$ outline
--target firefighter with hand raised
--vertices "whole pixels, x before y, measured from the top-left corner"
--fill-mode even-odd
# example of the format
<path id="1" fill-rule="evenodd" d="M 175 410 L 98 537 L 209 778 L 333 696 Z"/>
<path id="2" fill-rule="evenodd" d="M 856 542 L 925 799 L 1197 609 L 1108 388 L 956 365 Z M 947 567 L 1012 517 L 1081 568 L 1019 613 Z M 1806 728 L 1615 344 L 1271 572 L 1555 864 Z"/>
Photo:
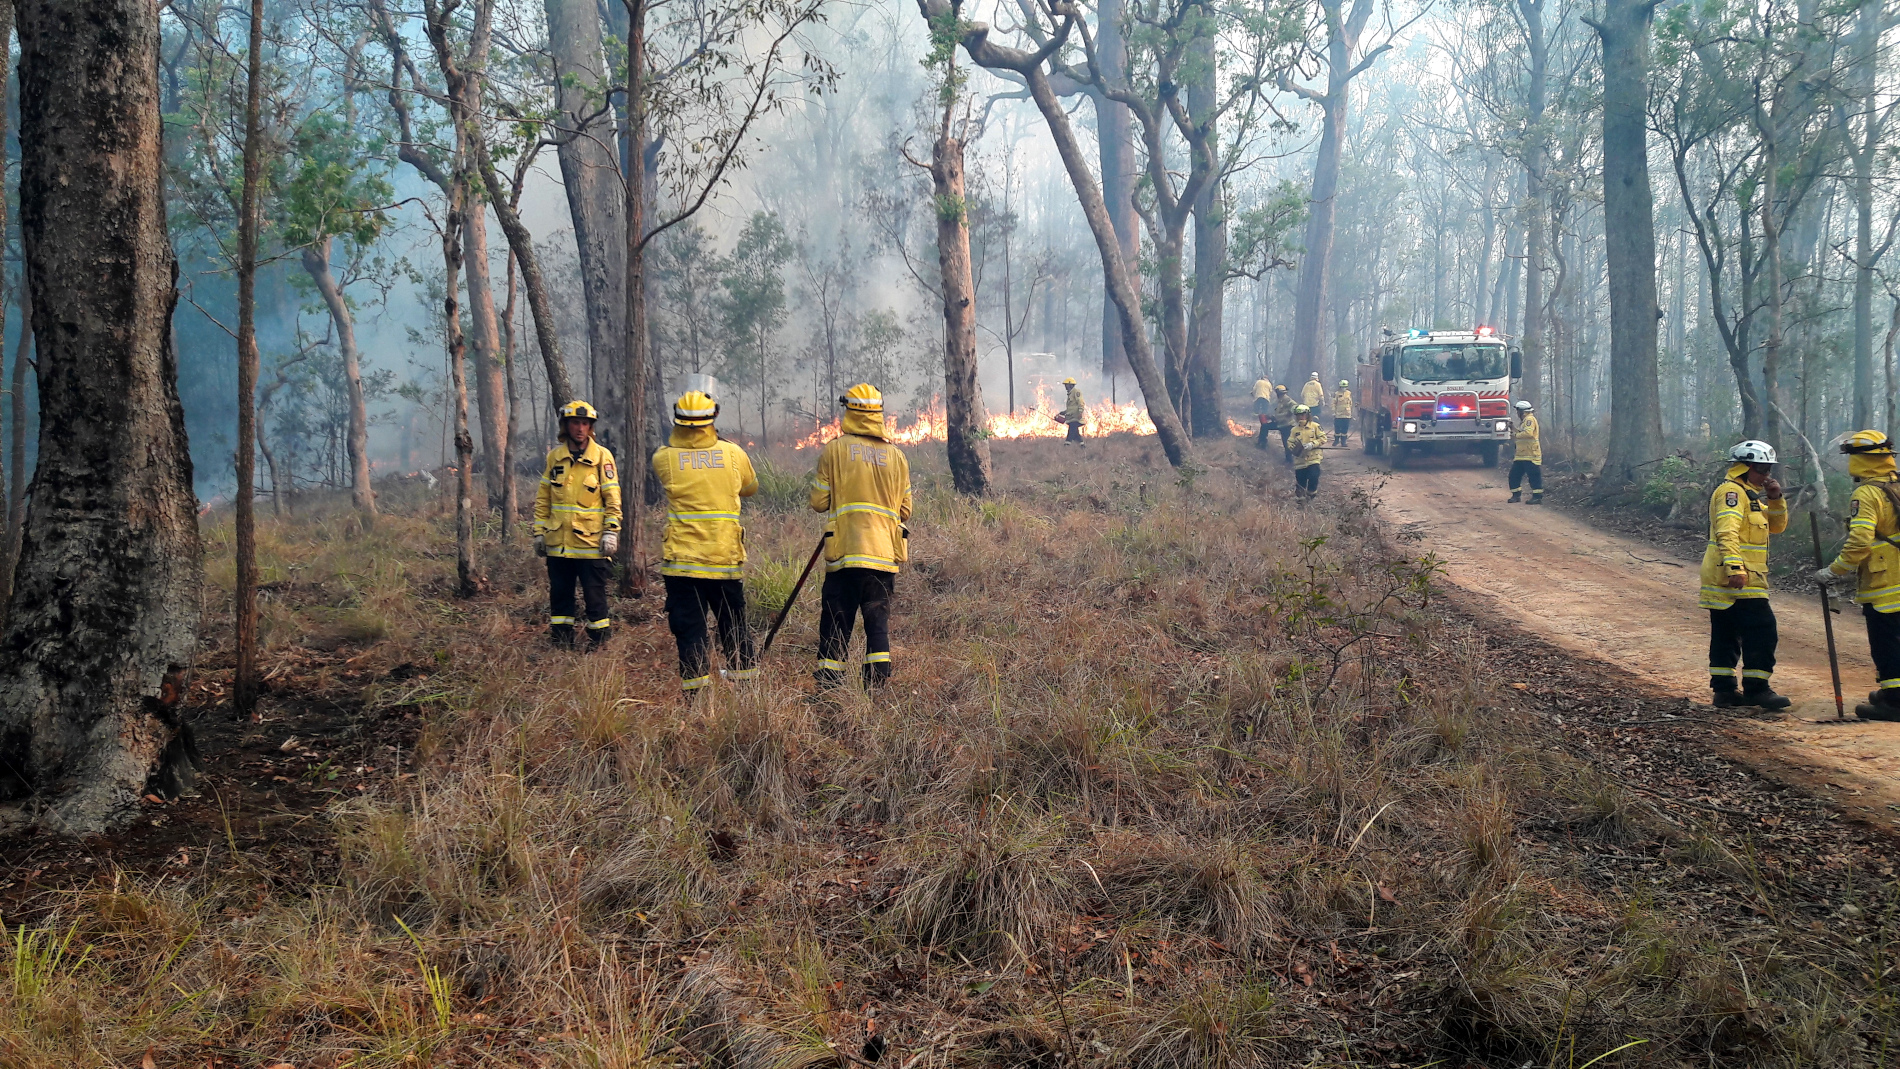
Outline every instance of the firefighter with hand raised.
<path id="1" fill-rule="evenodd" d="M 1762 441 L 1742 441 L 1728 452 L 1729 468 L 1710 498 L 1709 538 L 1700 570 L 1700 606 L 1709 610 L 1711 634 L 1709 660 L 1713 704 L 1718 707 L 1758 707 L 1772 711 L 1789 707 L 1791 700 L 1775 693 L 1770 686 L 1778 637 L 1776 620 L 1768 599 L 1767 570 L 1769 538 L 1787 528 L 1788 516 L 1781 488 L 1771 474 L 1776 458 L 1774 449 Z M 1737 690 L 1738 663 L 1742 686 Z"/>
<path id="2" fill-rule="evenodd" d="M 1324 446 L 1328 437 L 1309 407 L 1302 404 L 1294 408 L 1296 422 L 1293 428 L 1291 448 L 1296 478 L 1296 501 L 1302 505 L 1317 494 Z"/>
<path id="3" fill-rule="evenodd" d="M 537 488 L 533 521 L 533 543 L 536 554 L 545 558 L 550 588 L 550 636 L 555 647 L 575 648 L 575 585 L 580 584 L 586 616 L 584 622 L 590 650 L 603 646 L 609 637 L 610 621 L 606 591 L 610 559 L 618 547 L 622 522 L 621 494 L 613 455 L 592 438 L 597 412 L 587 402 L 575 399 L 560 408 L 560 440 L 549 454 Z"/>
<path id="4" fill-rule="evenodd" d="M 1508 503 L 1518 503 L 1521 499 L 1521 485 L 1528 478 L 1532 496 L 1529 503 L 1535 505 L 1542 503 L 1541 452 L 1540 426 L 1534 414 L 1534 406 L 1528 400 L 1519 400 L 1515 404 L 1519 419 L 1514 435 L 1514 455 L 1508 478 L 1510 493 Z"/>
<path id="5" fill-rule="evenodd" d="M 1066 391 L 1066 405 L 1062 420 L 1067 426 L 1066 443 L 1083 444 L 1082 427 L 1085 420 L 1085 406 L 1078 386 L 1074 377 L 1069 377 L 1062 380 Z"/>
<path id="6" fill-rule="evenodd" d="M 827 514 L 826 575 L 822 588 L 817 670 L 814 675 L 821 688 L 833 688 L 845 682 L 844 658 L 855 622 L 861 614 L 867 643 L 861 674 L 867 689 L 885 683 L 892 673 L 888 617 L 896 576 L 908 556 L 906 522 L 912 510 L 912 495 L 907 460 L 901 450 L 887 440 L 880 391 L 868 384 L 858 384 L 840 399 L 845 407 L 840 436 L 827 444 L 819 458 L 809 498 L 811 509 Z"/>
<path id="7" fill-rule="evenodd" d="M 1253 390 L 1253 407 L 1259 426 L 1255 441 L 1258 448 L 1263 450 L 1267 448 L 1269 436 L 1275 425 L 1274 412 L 1274 384 L 1264 375 L 1255 382 Z"/>
<path id="8" fill-rule="evenodd" d="M 1816 573 L 1815 579 L 1830 585 L 1856 574 L 1858 598 L 1866 624 L 1870 651 L 1878 677 L 1878 688 L 1854 711 L 1863 720 L 1900 721 L 1900 481 L 1893 444 L 1883 432 L 1866 429 L 1849 436 L 1840 446 L 1856 485 L 1851 500 L 1847 540 L 1835 559 Z"/>
<path id="9" fill-rule="evenodd" d="M 758 492 L 758 480 L 748 456 L 737 444 L 719 439 L 714 424 L 719 408 L 710 395 L 690 390 L 675 401 L 669 444 L 652 454 L 652 470 L 666 495 L 667 505 L 660 570 L 666 593 L 666 615 L 677 646 L 682 690 L 689 693 L 707 687 L 712 680 L 706 619 L 711 612 L 726 665 L 725 679 L 741 681 L 757 678 L 752 639 L 746 618 L 743 572 L 746 559 L 740 500 Z"/>
<path id="10" fill-rule="evenodd" d="M 1343 448 L 1347 445 L 1354 409 L 1354 403 L 1348 380 L 1342 379 L 1337 392 L 1333 394 L 1330 402 L 1333 421 L 1333 445 Z"/>

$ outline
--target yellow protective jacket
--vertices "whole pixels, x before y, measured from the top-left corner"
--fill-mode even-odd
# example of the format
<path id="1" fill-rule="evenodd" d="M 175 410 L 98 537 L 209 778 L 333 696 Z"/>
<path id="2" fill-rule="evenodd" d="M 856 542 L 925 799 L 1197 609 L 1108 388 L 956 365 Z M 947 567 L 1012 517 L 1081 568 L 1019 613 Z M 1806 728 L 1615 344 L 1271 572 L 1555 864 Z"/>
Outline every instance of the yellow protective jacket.
<path id="1" fill-rule="evenodd" d="M 1749 466 L 1738 463 L 1730 465 L 1725 480 L 1716 487 L 1710 498 L 1709 538 L 1700 570 L 1700 608 L 1724 609 L 1732 606 L 1737 600 L 1768 597 L 1767 569 L 1769 536 L 1784 531 L 1788 521 L 1785 499 L 1768 500 L 1743 481 Z M 1746 572 L 1746 585 L 1738 590 L 1724 585 L 1728 575 Z"/>
<path id="2" fill-rule="evenodd" d="M 1290 427 L 1294 422 L 1295 415 L 1294 410 L 1295 404 L 1289 393 L 1276 390 L 1274 401 L 1273 414 L 1275 422 L 1281 425 Z"/>
<path id="3" fill-rule="evenodd" d="M 1302 387 L 1301 403 L 1316 411 L 1325 399 L 1325 390 L 1323 385 L 1316 380 L 1309 380 Z"/>
<path id="4" fill-rule="evenodd" d="M 1837 575 L 1857 571 L 1857 601 L 1881 613 L 1900 611 L 1900 545 L 1900 509 L 1896 509 L 1886 490 L 1897 486 L 1892 457 L 1870 457 L 1850 456 L 1850 469 L 1862 461 L 1885 460 L 1885 474 L 1859 478 L 1850 503 L 1850 518 L 1846 542 L 1830 567 Z"/>
<path id="5" fill-rule="evenodd" d="M 1268 378 L 1262 377 L 1254 383 L 1253 396 L 1255 400 L 1272 400 L 1274 392 L 1273 385 Z"/>
<path id="6" fill-rule="evenodd" d="M 546 458 L 544 473 L 537 486 L 533 523 L 533 531 L 544 536 L 549 557 L 601 558 L 600 537 L 603 531 L 620 531 L 622 522 L 621 494 L 613 455 L 596 440 L 590 440 L 588 447 L 576 458 L 566 442 L 558 443 Z"/>
<path id="7" fill-rule="evenodd" d="M 1514 436 L 1514 459 L 1542 465 L 1540 427 L 1534 414 L 1526 414 L 1517 426 Z"/>
<path id="8" fill-rule="evenodd" d="M 1295 469 L 1319 465 L 1323 459 L 1323 447 L 1329 439 L 1329 435 L 1320 425 L 1316 419 L 1309 418 L 1306 423 L 1294 423 L 1289 438 L 1288 445 L 1293 451 Z"/>
<path id="9" fill-rule="evenodd" d="M 1334 418 L 1352 418 L 1354 414 L 1353 399 L 1350 390 L 1342 389 L 1333 394 L 1331 401 L 1331 413 Z"/>
<path id="10" fill-rule="evenodd" d="M 1079 425 L 1085 420 L 1085 406 L 1081 392 L 1076 388 L 1068 388 L 1065 412 L 1066 422 Z"/>
<path id="11" fill-rule="evenodd" d="M 757 493 L 759 483 L 747 453 L 734 443 L 719 440 L 713 427 L 673 427 L 668 445 L 654 452 L 651 466 L 667 497 L 666 523 L 662 539 L 661 575 L 695 578 L 739 579 L 746 559 L 740 499 Z"/>
<path id="12" fill-rule="evenodd" d="M 912 511 L 912 495 L 907 461 L 901 450 L 886 441 L 882 414 L 847 411 L 843 418 L 841 436 L 827 443 L 819 458 L 809 499 L 812 510 L 827 513 L 825 560 L 828 572 L 852 567 L 896 573 L 908 557 L 903 525 Z"/>

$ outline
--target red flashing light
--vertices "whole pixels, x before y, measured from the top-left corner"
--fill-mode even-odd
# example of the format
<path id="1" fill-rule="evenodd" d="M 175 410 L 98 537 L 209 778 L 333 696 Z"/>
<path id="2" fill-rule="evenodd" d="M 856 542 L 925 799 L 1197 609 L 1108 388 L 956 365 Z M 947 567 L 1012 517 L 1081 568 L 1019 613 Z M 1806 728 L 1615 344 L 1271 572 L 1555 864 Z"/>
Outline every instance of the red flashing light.
<path id="1" fill-rule="evenodd" d="M 1480 337 L 1486 337 L 1495 335 L 1495 328 L 1481 325 L 1475 328 L 1475 334 Z"/>

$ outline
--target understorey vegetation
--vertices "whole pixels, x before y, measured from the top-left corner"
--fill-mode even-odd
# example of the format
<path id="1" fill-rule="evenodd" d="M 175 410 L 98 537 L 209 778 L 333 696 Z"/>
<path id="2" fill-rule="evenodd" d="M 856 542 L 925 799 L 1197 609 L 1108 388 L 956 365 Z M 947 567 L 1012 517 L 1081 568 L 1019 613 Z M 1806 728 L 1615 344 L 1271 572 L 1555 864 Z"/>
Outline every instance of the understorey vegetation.
<path id="1" fill-rule="evenodd" d="M 191 698 L 206 766 L 197 798 L 146 807 L 149 822 L 82 845 L 16 840 L 1 881 L 0 1064 L 11 1067 L 263 1065 L 828 1066 L 1884 1066 L 1896 1061 L 1894 844 L 1812 806 L 1784 819 L 1840 843 L 1810 865 L 1785 865 L 1740 804 L 1703 805 L 1591 757 L 1589 694 L 1558 708 L 1484 630 L 1441 596 L 1430 546 L 1389 537 L 1374 499 L 1333 482 L 1309 508 L 1294 508 L 1289 477 L 1242 442 L 1171 470 L 1150 441 L 1113 438 L 1074 451 L 1051 443 L 993 442 L 995 496 L 960 499 L 940 458 L 916 449 L 912 562 L 898 581 L 893 685 L 816 703 L 809 684 L 817 599 L 808 585 L 757 686 L 681 697 L 658 599 L 618 601 L 610 650 L 590 657 L 548 650 L 538 561 L 482 530 L 490 592 L 457 600 L 449 488 L 389 481 L 373 529 L 354 522 L 347 499 L 259 525 L 265 694 L 256 723 L 230 721 L 228 518 L 207 518 L 208 626 Z M 754 572 L 782 603 L 819 527 L 788 492 L 746 518 Z M 1681 756 L 1694 738 L 1625 729 L 1617 737 Z"/>

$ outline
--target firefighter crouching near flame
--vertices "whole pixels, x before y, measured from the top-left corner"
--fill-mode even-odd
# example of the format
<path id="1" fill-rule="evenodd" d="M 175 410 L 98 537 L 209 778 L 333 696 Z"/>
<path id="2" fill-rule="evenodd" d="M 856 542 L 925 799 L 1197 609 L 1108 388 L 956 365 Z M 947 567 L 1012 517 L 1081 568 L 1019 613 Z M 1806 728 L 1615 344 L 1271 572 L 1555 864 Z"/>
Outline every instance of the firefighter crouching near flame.
<path id="1" fill-rule="evenodd" d="M 1263 376 L 1254 383 L 1253 396 L 1253 407 L 1259 426 L 1255 441 L 1258 449 L 1267 449 L 1268 439 L 1274 426 L 1273 404 L 1274 386 L 1267 377 Z"/>
<path id="2" fill-rule="evenodd" d="M 1308 406 L 1302 404 L 1294 408 L 1296 423 L 1293 428 L 1291 449 L 1294 459 L 1296 482 L 1296 501 L 1303 506 L 1306 500 L 1316 496 L 1327 435 Z"/>
<path id="3" fill-rule="evenodd" d="M 1354 408 L 1354 403 L 1348 380 L 1341 379 L 1339 389 L 1332 397 L 1330 402 L 1333 421 L 1333 445 L 1343 448 L 1347 445 Z"/>
<path id="4" fill-rule="evenodd" d="M 1754 440 L 1741 442 L 1728 452 L 1730 463 L 1723 481 L 1714 489 L 1710 501 L 1709 539 L 1700 570 L 1700 606 L 1709 610 L 1711 625 L 1709 665 L 1715 707 L 1754 706 L 1770 710 L 1786 709 L 1792 702 L 1769 688 L 1778 640 L 1776 620 L 1768 599 L 1767 568 L 1769 537 L 1786 529 L 1788 517 L 1780 486 L 1770 475 L 1777 456 L 1768 444 Z M 1741 666 L 1742 688 L 1736 686 L 1738 660 Z"/>
<path id="5" fill-rule="evenodd" d="M 1062 381 L 1066 391 L 1066 405 L 1062 421 L 1067 425 L 1066 443 L 1083 444 L 1082 427 L 1085 420 L 1085 404 L 1074 377 L 1067 377 Z"/>
<path id="6" fill-rule="evenodd" d="M 1293 456 L 1289 438 L 1295 422 L 1295 410 L 1297 406 L 1289 394 L 1285 384 L 1275 385 L 1273 405 L 1274 424 L 1281 438 L 1286 463 L 1292 464 Z"/>
<path id="7" fill-rule="evenodd" d="M 892 673 L 889 633 L 889 613 L 896 575 L 908 557 L 906 522 L 913 507 L 906 456 L 886 439 L 880 392 L 868 383 L 853 386 L 841 400 L 845 407 L 840 436 L 825 445 L 814 474 L 810 499 L 812 510 L 827 513 L 826 576 L 822 587 L 817 669 L 813 675 L 822 689 L 844 683 L 844 658 L 857 616 L 862 615 L 866 639 L 862 676 L 867 689 L 883 684 Z"/>
<path id="8" fill-rule="evenodd" d="M 691 390 L 675 401 L 669 444 L 652 454 L 652 470 L 666 493 L 667 505 L 660 572 L 665 587 L 667 620 L 678 650 L 682 691 L 691 693 L 711 683 L 706 615 L 712 612 L 728 680 L 741 681 L 757 678 L 751 633 L 747 624 L 743 580 L 745 553 L 740 500 L 758 492 L 757 476 L 747 454 L 736 443 L 720 440 L 713 425 L 720 409 L 708 394 Z"/>
<path id="9" fill-rule="evenodd" d="M 1854 711 L 1862 719 L 1900 722 L 1900 483 L 1893 444 L 1883 432 L 1865 429 L 1850 436 L 1841 446 L 1856 486 L 1851 500 L 1848 538 L 1835 560 L 1815 574 L 1818 580 L 1831 584 L 1857 573 L 1857 601 L 1861 604 L 1879 687 Z"/>
<path id="10" fill-rule="evenodd" d="M 545 557 L 550 587 L 550 638 L 556 647 L 571 649 L 575 647 L 575 583 L 581 586 L 589 651 L 605 644 L 611 631 L 606 592 L 610 556 L 617 550 L 622 522 L 621 494 L 613 455 L 592 438 L 597 411 L 585 401 L 575 400 L 561 407 L 561 440 L 547 456 L 543 475 L 537 486 L 533 523 L 533 542 L 536 555 Z"/>
<path id="11" fill-rule="evenodd" d="M 1514 435 L 1514 455 L 1508 479 L 1510 492 L 1509 503 L 1518 503 L 1521 499 L 1521 484 L 1528 478 L 1532 495 L 1529 503 L 1535 505 L 1542 504 L 1541 451 L 1540 426 L 1534 414 L 1534 406 L 1528 400 L 1519 400 L 1515 404 L 1519 419 Z"/>

